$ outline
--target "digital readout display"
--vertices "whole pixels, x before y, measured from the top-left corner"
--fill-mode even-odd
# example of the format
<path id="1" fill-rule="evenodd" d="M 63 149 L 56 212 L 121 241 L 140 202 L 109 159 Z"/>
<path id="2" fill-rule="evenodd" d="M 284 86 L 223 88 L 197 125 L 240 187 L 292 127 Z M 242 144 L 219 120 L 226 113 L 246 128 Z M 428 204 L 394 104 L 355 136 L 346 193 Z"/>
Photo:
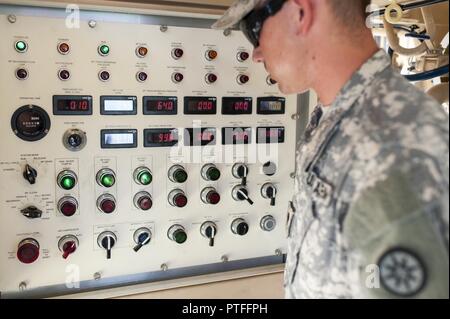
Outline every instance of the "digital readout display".
<path id="1" fill-rule="evenodd" d="M 222 129 L 222 144 L 225 145 L 229 145 L 244 144 L 242 145 L 250 144 L 252 139 L 252 128 L 248 127 L 225 127 L 223 128 Z"/>
<path id="2" fill-rule="evenodd" d="M 177 115 L 177 97 L 161 96 L 144 96 L 143 99 L 143 114 L 148 115 Z"/>
<path id="3" fill-rule="evenodd" d="M 184 97 L 184 113 L 190 115 L 211 115 L 217 113 L 217 97 Z"/>
<path id="4" fill-rule="evenodd" d="M 252 114 L 252 98 L 250 97 L 223 97 L 222 100 L 222 114 L 227 115 L 241 115 Z"/>
<path id="5" fill-rule="evenodd" d="M 285 139 L 285 128 L 283 127 L 258 127 L 257 130 L 257 143 L 260 144 L 273 144 L 284 143 Z"/>
<path id="6" fill-rule="evenodd" d="M 216 145 L 216 128 L 186 128 L 184 131 L 184 146 L 197 146 Z"/>
<path id="7" fill-rule="evenodd" d="M 179 136 L 178 130 L 173 128 L 165 128 L 161 129 L 144 129 L 144 147 L 170 147 L 174 146 L 178 144 Z"/>
<path id="8" fill-rule="evenodd" d="M 53 115 L 92 115 L 93 111 L 92 100 L 92 96 L 79 96 L 57 95 L 53 95 Z"/>
<path id="9" fill-rule="evenodd" d="M 262 97 L 257 99 L 257 114 L 266 115 L 286 114 L 285 113 L 285 102 L 286 102 L 285 98 L 279 97 Z"/>

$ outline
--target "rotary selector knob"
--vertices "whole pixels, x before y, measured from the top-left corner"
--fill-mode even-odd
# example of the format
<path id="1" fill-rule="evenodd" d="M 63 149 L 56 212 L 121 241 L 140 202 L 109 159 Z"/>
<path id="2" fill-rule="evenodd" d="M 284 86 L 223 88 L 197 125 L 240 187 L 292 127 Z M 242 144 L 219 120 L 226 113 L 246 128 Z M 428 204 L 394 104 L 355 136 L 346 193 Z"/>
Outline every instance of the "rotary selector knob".
<path id="1" fill-rule="evenodd" d="M 243 236 L 247 234 L 249 230 L 249 226 L 247 222 L 242 218 L 237 218 L 232 222 L 231 227 L 232 232 L 237 235 Z"/>
<path id="2" fill-rule="evenodd" d="M 242 163 L 237 163 L 233 165 L 232 169 L 232 173 L 235 178 L 240 179 L 241 179 L 241 184 L 244 186 L 246 186 L 248 173 L 249 173 L 249 169 L 247 165 Z"/>
<path id="3" fill-rule="evenodd" d="M 253 205 L 255 203 L 250 199 L 248 191 L 246 187 L 242 185 L 238 185 L 232 188 L 232 196 L 234 200 L 239 201 L 246 201 L 251 205 Z"/>
<path id="4" fill-rule="evenodd" d="M 30 219 L 32 219 L 41 218 L 43 213 L 42 210 L 41 210 L 34 206 L 28 206 L 20 211 L 22 215 Z"/>
<path id="5" fill-rule="evenodd" d="M 271 206 L 275 206 L 275 202 L 277 194 L 277 189 L 275 185 L 271 183 L 266 183 L 262 186 L 261 190 L 261 194 L 263 198 L 270 199 L 270 204 Z"/>
<path id="6" fill-rule="evenodd" d="M 168 172 L 168 176 L 171 181 L 175 183 L 183 183 L 187 181 L 188 175 L 186 171 L 183 166 L 179 165 L 175 165 L 171 167 Z"/>
<path id="7" fill-rule="evenodd" d="M 141 210 L 146 211 L 150 209 L 151 209 L 152 205 L 153 204 L 151 195 L 147 192 L 143 191 L 138 193 L 134 196 L 134 203 L 135 207 Z"/>
<path id="8" fill-rule="evenodd" d="M 26 164 L 23 174 L 23 177 L 32 185 L 36 183 L 37 175 L 38 175 L 37 170 L 28 164 Z"/>
<path id="9" fill-rule="evenodd" d="M 207 164 L 203 166 L 201 170 L 201 175 L 204 180 L 209 181 L 218 181 L 221 175 L 220 170 L 213 164 Z"/>
<path id="10" fill-rule="evenodd" d="M 66 259 L 72 254 L 76 251 L 79 245 L 79 242 L 77 237 L 73 235 L 65 235 L 59 240 L 58 245 L 59 250 L 62 252 L 62 256 L 65 260 Z"/>
<path id="11" fill-rule="evenodd" d="M 115 245 L 117 241 L 117 237 L 113 232 L 109 231 L 105 231 L 100 234 L 97 239 L 98 246 L 106 250 L 107 254 L 107 259 L 111 259 L 111 251 L 112 249 Z"/>
<path id="12" fill-rule="evenodd" d="M 201 200 L 206 204 L 216 205 L 219 203 L 221 198 L 219 193 L 217 192 L 215 188 L 211 187 L 206 187 L 208 188 L 204 188 L 201 193 Z"/>
<path id="13" fill-rule="evenodd" d="M 145 245 L 149 244 L 152 238 L 152 234 L 149 228 L 144 227 L 137 230 L 136 230 L 133 236 L 134 241 L 137 245 L 132 249 L 136 252 L 137 252 Z"/>
<path id="14" fill-rule="evenodd" d="M 177 224 L 170 227 L 168 231 L 168 238 L 173 241 L 179 244 L 183 244 L 187 239 L 187 234 L 183 226 Z"/>
<path id="15" fill-rule="evenodd" d="M 77 129 L 68 129 L 63 136 L 63 144 L 66 148 L 67 149 L 71 151 L 79 151 L 83 149 L 86 145 L 87 143 L 87 136 L 85 132 L 81 130 Z"/>
<path id="16" fill-rule="evenodd" d="M 200 231 L 203 237 L 209 239 L 209 246 L 213 247 L 214 246 L 214 242 L 217 232 L 217 226 L 214 222 L 208 221 L 206 222 L 204 222 L 201 226 Z"/>
<path id="17" fill-rule="evenodd" d="M 170 205 L 180 208 L 186 207 L 188 200 L 183 190 L 179 189 L 175 189 L 169 193 L 168 200 L 170 204 Z"/>
<path id="18" fill-rule="evenodd" d="M 260 222 L 260 227 L 261 225 L 262 230 L 269 232 L 274 230 L 276 226 L 276 221 L 274 217 L 270 215 L 267 215 L 262 218 Z"/>
<path id="19" fill-rule="evenodd" d="M 38 258 L 40 254 L 40 246 L 37 240 L 36 240 L 32 238 L 28 238 L 23 240 L 19 243 L 17 253 L 17 257 L 19 261 L 26 264 L 30 264 L 36 261 Z"/>

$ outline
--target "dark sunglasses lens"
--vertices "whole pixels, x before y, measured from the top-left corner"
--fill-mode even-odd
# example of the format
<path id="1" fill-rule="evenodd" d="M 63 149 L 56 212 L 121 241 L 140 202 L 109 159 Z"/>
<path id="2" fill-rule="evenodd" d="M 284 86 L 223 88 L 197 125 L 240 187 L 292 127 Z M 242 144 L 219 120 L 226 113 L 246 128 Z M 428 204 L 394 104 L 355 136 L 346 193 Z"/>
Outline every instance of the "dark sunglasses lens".
<path id="1" fill-rule="evenodd" d="M 240 24 L 240 28 L 244 35 L 247 39 L 254 47 L 258 47 L 259 46 L 259 42 L 257 37 L 251 30 L 253 29 L 249 27 L 248 23 L 245 19 L 243 20 L 242 20 Z"/>

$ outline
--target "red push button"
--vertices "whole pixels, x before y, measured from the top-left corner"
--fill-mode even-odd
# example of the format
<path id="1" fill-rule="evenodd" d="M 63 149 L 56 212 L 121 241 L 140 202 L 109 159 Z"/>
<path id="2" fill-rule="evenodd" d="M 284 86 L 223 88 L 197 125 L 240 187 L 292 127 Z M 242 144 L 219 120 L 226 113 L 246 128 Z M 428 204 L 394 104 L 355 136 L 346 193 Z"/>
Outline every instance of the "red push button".
<path id="1" fill-rule="evenodd" d="M 40 248 L 39 243 L 35 240 L 31 238 L 27 238 L 20 242 L 18 248 L 17 253 L 17 257 L 21 263 L 29 264 L 32 263 L 38 259 L 40 253 L 39 248 Z"/>

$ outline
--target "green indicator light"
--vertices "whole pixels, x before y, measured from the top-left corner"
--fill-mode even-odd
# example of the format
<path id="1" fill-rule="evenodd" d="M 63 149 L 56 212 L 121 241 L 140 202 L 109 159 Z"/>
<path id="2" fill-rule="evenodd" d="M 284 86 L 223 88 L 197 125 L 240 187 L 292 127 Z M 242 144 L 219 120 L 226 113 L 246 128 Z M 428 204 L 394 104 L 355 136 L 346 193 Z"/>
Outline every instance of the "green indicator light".
<path id="1" fill-rule="evenodd" d="M 27 47 L 27 44 L 23 41 L 17 41 L 15 47 L 16 45 L 16 49 L 21 52 L 25 51 Z"/>
<path id="2" fill-rule="evenodd" d="M 112 187 L 114 185 L 115 181 L 115 179 L 113 175 L 107 174 L 108 175 L 103 175 L 101 179 L 101 184 L 105 187 Z"/>
<path id="3" fill-rule="evenodd" d="M 174 174 L 174 180 L 179 183 L 183 183 L 187 180 L 188 176 L 186 172 L 183 170 L 177 170 Z"/>
<path id="4" fill-rule="evenodd" d="M 66 176 L 62 178 L 61 183 L 61 187 L 66 190 L 70 190 L 71 189 L 75 186 L 75 182 L 76 182 L 74 178 L 70 176 Z"/>
<path id="5" fill-rule="evenodd" d="M 139 174 L 138 177 L 139 182 L 143 185 L 149 185 L 152 181 L 152 175 L 148 172 L 143 172 Z"/>
<path id="6" fill-rule="evenodd" d="M 209 179 L 213 181 L 217 181 L 220 177 L 220 171 L 216 168 L 210 168 L 208 171 L 208 175 Z"/>
<path id="7" fill-rule="evenodd" d="M 180 244 L 184 243 L 187 239 L 187 234 L 183 231 L 177 231 L 176 233 L 175 231 L 174 238 L 175 236 L 175 241 L 179 244 Z"/>
<path id="8" fill-rule="evenodd" d="M 109 54 L 110 50 L 109 46 L 105 45 L 101 45 L 100 50 L 100 52 L 104 55 L 105 55 Z"/>

